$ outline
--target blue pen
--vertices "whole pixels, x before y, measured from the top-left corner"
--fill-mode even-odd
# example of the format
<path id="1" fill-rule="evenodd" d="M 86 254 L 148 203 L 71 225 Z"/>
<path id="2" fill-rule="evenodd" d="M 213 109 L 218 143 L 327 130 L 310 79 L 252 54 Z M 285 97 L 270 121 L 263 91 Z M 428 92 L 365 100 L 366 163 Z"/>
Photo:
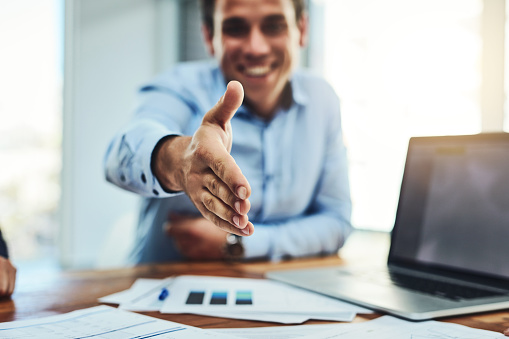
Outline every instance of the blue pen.
<path id="1" fill-rule="evenodd" d="M 158 299 L 161 300 L 161 301 L 166 299 L 166 298 L 169 294 L 169 292 L 167 288 L 165 287 L 163 287 L 160 294 L 159 295 Z"/>

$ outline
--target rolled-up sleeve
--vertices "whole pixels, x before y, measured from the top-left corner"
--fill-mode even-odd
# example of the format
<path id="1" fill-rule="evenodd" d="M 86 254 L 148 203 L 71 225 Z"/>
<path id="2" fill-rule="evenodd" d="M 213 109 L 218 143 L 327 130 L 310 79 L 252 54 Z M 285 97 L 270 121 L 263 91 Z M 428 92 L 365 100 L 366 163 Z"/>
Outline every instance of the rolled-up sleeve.
<path id="1" fill-rule="evenodd" d="M 104 159 L 104 167 L 106 179 L 110 182 L 122 188 L 139 194 L 146 197 L 169 197 L 180 193 L 171 193 L 164 190 L 159 182 L 152 172 L 151 168 L 152 154 L 158 142 L 165 137 L 183 135 L 194 113 L 194 109 L 176 94 L 154 86 L 145 86 L 140 93 L 140 104 L 132 120 L 114 136 L 107 149 Z"/>

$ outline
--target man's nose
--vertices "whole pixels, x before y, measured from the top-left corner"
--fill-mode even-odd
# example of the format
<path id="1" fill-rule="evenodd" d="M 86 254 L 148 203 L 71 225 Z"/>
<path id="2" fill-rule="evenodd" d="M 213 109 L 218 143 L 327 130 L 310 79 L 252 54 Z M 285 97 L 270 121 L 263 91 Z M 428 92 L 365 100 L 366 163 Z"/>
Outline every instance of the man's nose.
<path id="1" fill-rule="evenodd" d="M 246 47 L 246 52 L 254 56 L 258 56 L 268 54 L 270 51 L 270 46 L 269 42 L 267 38 L 259 28 L 252 28 L 247 38 Z"/>

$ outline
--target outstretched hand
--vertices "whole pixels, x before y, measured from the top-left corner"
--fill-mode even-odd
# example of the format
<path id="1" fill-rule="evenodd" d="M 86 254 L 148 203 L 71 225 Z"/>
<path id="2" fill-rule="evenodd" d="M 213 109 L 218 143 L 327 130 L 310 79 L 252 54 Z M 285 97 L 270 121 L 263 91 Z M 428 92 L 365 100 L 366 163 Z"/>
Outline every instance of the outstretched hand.
<path id="1" fill-rule="evenodd" d="M 244 95 L 242 85 L 236 81 L 231 81 L 228 85 L 225 93 L 214 107 L 206 113 L 200 126 L 192 137 L 177 137 L 170 139 L 168 143 L 162 146 L 158 154 L 155 167 L 156 177 L 167 187 L 173 190 L 184 190 L 202 215 L 224 231 L 243 236 L 250 235 L 254 232 L 254 226 L 248 219 L 247 214 L 250 208 L 250 203 L 248 199 L 251 193 L 250 185 L 230 153 L 232 145 L 232 130 L 230 120 L 242 103 Z"/>
<path id="2" fill-rule="evenodd" d="M 10 296 L 13 292 L 15 287 L 16 275 L 16 269 L 9 260 L 5 258 L 0 256 L 0 297 Z"/>

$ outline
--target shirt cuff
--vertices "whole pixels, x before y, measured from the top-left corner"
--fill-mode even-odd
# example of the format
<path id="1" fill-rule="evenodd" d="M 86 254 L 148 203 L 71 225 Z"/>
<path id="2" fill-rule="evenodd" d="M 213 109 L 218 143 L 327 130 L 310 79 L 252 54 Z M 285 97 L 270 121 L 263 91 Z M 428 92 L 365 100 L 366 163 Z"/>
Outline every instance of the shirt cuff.
<path id="1" fill-rule="evenodd" d="M 170 136 L 180 136 L 180 134 L 172 134 L 166 134 L 162 136 L 158 134 L 147 138 L 143 145 L 140 145 L 139 154 L 147 155 L 143 162 L 143 166 L 142 181 L 143 179 L 143 175 L 145 175 L 147 183 L 150 184 L 151 196 L 160 198 L 171 197 L 177 195 L 182 194 L 182 192 L 174 192 L 166 191 L 156 177 L 152 171 L 151 165 L 152 159 L 152 154 L 155 149 L 156 145 L 163 139 Z"/>

